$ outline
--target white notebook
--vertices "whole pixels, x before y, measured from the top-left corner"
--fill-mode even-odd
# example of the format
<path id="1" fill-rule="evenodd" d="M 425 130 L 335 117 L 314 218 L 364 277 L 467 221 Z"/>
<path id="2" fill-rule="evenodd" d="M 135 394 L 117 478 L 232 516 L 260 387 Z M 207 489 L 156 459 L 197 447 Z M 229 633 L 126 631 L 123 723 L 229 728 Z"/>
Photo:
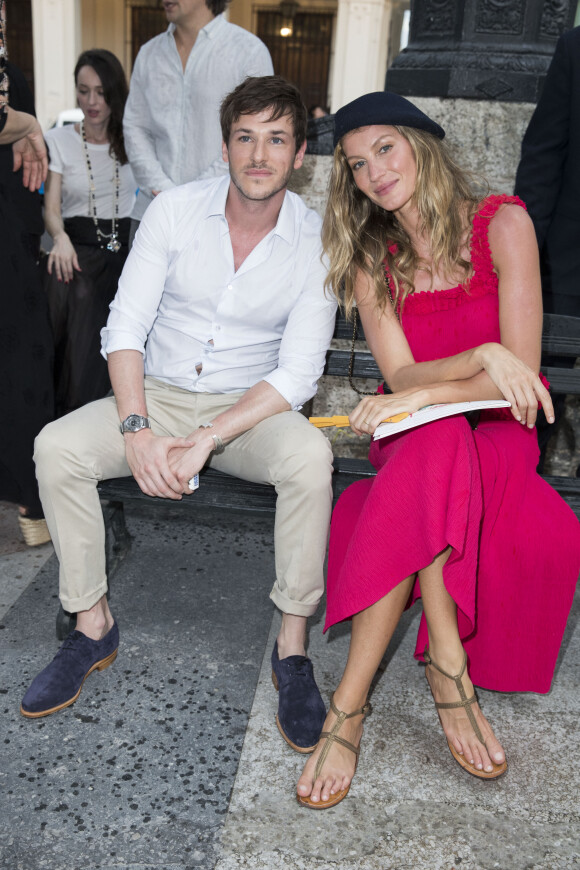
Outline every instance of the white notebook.
<path id="1" fill-rule="evenodd" d="M 512 406 L 505 400 L 483 400 L 474 401 L 428 405 L 410 414 L 397 422 L 382 422 L 376 429 L 373 436 L 375 440 L 393 435 L 424 424 L 436 420 L 450 416 L 467 413 L 472 411 L 497 408 L 508 408 Z"/>

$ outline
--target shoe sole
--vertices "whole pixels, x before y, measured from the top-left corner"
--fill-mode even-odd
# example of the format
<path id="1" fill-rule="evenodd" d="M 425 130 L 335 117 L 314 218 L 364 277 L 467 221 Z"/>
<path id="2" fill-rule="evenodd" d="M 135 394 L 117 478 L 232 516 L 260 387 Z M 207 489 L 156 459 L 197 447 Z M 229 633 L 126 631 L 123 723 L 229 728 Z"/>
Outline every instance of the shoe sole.
<path id="1" fill-rule="evenodd" d="M 297 745 L 287 736 L 282 727 L 277 713 L 276 712 L 275 720 L 280 733 L 287 744 L 295 751 L 301 754 L 309 754 L 313 752 L 317 745 L 317 744 L 310 747 L 301 747 Z M 278 683 L 276 675 L 274 671 L 272 671 L 272 682 L 276 691 L 279 691 Z"/>
<path id="2" fill-rule="evenodd" d="M 30 712 L 25 710 L 21 704 L 20 711 L 25 718 L 40 718 L 51 714 L 72 705 L 78 698 L 85 682 L 89 675 L 95 670 L 102 671 L 111 665 L 117 657 L 118 650 L 115 650 L 113 653 L 93 665 L 86 674 L 78 690 L 74 696 L 65 702 L 59 705 L 47 710 L 36 712 Z"/>

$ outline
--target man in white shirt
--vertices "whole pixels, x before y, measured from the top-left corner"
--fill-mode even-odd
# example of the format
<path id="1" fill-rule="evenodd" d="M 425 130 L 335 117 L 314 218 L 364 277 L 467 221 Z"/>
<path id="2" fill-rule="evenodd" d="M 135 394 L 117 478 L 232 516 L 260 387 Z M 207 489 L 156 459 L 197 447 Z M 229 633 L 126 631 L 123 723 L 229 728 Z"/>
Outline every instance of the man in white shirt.
<path id="1" fill-rule="evenodd" d="M 103 521 L 96 487 L 98 480 L 132 474 L 145 494 L 179 500 L 190 492 L 189 481 L 205 464 L 246 479 L 274 484 L 278 493 L 275 528 L 276 578 L 271 596 L 284 615 L 272 656 L 272 666 L 279 692 L 278 725 L 287 742 L 301 753 L 314 749 L 326 712 L 305 653 L 306 620 L 315 610 L 323 591 L 323 565 L 331 506 L 332 453 L 327 441 L 297 410 L 315 393 L 333 331 L 336 303 L 324 292 L 325 267 L 321 261 L 320 218 L 286 188 L 291 172 L 302 164 L 305 147 L 306 112 L 297 89 L 278 76 L 246 79 L 222 104 L 223 158 L 229 165 L 229 177 L 190 183 L 158 195 L 143 219 L 121 278 L 102 339 L 115 396 L 95 402 L 46 427 L 37 439 L 35 457 L 43 508 L 60 562 L 60 595 L 64 610 L 77 613 L 77 626 L 50 665 L 33 681 L 21 705 L 23 715 L 36 718 L 73 704 L 88 673 L 111 663 L 117 654 L 118 630 L 107 605 Z"/>
<path id="2" fill-rule="evenodd" d="M 221 157 L 221 133 L 219 119 L 219 108 L 223 98 L 248 76 L 270 75 L 273 71 L 270 55 L 265 45 L 253 34 L 228 22 L 222 14 L 229 0 L 162 0 L 169 24 L 168 30 L 148 41 L 140 50 L 134 64 L 124 116 L 124 135 L 127 154 L 140 189 L 132 216 L 138 222 L 156 193 L 193 180 L 227 174 L 227 169 Z"/>

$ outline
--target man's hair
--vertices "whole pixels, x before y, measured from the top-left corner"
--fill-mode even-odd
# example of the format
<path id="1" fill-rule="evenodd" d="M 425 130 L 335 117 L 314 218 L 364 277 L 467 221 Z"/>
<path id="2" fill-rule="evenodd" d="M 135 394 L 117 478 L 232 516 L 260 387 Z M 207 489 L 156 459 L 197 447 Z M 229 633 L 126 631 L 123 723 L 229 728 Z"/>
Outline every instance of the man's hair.
<path id="1" fill-rule="evenodd" d="M 257 114 L 270 108 L 272 121 L 287 115 L 291 118 L 296 144 L 296 152 L 301 147 L 306 138 L 307 112 L 298 88 L 280 75 L 258 77 L 248 77 L 223 99 L 220 110 L 220 120 L 223 140 L 228 145 L 232 126 L 242 115 Z"/>
<path id="2" fill-rule="evenodd" d="M 211 11 L 214 16 L 216 16 L 224 12 L 226 8 L 232 0 L 205 0 L 207 8 Z"/>

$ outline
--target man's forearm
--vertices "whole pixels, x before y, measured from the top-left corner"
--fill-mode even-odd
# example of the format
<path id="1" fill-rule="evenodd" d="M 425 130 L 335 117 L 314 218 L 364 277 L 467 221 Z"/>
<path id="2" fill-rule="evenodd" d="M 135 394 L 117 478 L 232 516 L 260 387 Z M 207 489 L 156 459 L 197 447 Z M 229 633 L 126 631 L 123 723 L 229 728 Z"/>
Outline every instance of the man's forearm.
<path id="1" fill-rule="evenodd" d="M 263 420 L 274 415 L 291 409 L 290 405 L 278 391 L 268 383 L 264 381 L 260 381 L 246 392 L 231 408 L 215 417 L 213 421 L 215 434 L 219 436 L 225 444 Z"/>
<path id="2" fill-rule="evenodd" d="M 119 350 L 108 354 L 108 364 L 109 374 L 118 407 L 119 417 L 121 421 L 131 414 L 138 414 L 147 417 L 147 410 L 144 386 L 144 367 L 143 356 L 138 350 Z"/>

